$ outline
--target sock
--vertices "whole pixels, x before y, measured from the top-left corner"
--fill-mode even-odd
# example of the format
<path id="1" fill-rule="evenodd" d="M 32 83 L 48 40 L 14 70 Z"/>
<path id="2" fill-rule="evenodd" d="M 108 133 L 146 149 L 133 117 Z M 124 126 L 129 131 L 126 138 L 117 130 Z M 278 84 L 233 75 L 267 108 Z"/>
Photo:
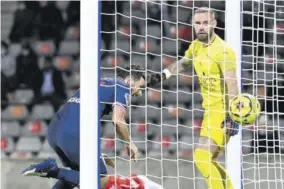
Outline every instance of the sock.
<path id="1" fill-rule="evenodd" d="M 208 186 L 208 188 L 213 189 L 225 189 L 224 187 L 222 178 L 220 173 L 216 166 L 213 164 L 212 160 L 213 154 L 210 152 L 206 150 L 202 149 L 196 149 L 194 152 L 194 161 L 197 168 L 201 173 L 206 180 L 206 182 Z"/>
<path id="2" fill-rule="evenodd" d="M 224 167 L 218 162 L 215 160 L 213 160 L 213 163 L 219 171 L 223 180 L 223 182 L 224 188 L 229 189 L 233 189 L 233 186 L 229 175 L 226 171 Z"/>
<path id="3" fill-rule="evenodd" d="M 59 171 L 56 178 L 69 183 L 75 186 L 78 186 L 79 184 L 79 171 L 72 170 L 61 168 L 59 168 Z"/>

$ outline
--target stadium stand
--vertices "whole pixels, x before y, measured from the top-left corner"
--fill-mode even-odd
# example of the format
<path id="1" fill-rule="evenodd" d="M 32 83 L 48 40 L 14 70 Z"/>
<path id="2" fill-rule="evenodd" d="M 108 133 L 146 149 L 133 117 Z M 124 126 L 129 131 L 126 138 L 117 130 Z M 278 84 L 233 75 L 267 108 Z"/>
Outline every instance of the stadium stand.
<path id="1" fill-rule="evenodd" d="M 2 39 L 1 44 L 1 150 L 1 157 L 15 159 L 43 158 L 52 156 L 53 153 L 45 139 L 48 125 L 52 116 L 65 101 L 68 96 L 69 98 L 79 86 L 79 79 L 80 53 L 79 49 L 80 35 L 80 2 L 72 1 L 68 1 L 48 2 L 44 1 L 22 2 L 12 1 L 14 2 L 1 2 L 1 12 L 2 20 L 1 35 Z"/>

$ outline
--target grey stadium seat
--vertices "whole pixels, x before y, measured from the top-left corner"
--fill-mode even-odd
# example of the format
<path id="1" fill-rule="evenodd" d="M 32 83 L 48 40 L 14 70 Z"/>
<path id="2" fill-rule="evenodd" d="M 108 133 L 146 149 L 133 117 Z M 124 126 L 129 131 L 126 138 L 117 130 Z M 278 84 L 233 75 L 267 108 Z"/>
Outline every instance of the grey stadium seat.
<path id="1" fill-rule="evenodd" d="M 6 152 L 13 152 L 15 148 L 15 145 L 13 140 L 11 139 L 13 138 L 1 138 L 1 151 Z"/>
<path id="2" fill-rule="evenodd" d="M 175 137 L 167 136 L 162 137 L 164 138 L 159 137 L 155 137 L 155 140 L 154 138 L 155 143 L 152 143 L 153 147 L 153 149 L 157 151 L 161 150 L 162 147 L 163 149 L 163 151 L 167 151 L 171 150 L 175 151 L 177 148 L 176 141 Z"/>
<path id="3" fill-rule="evenodd" d="M 16 146 L 16 150 L 19 152 L 36 152 L 40 150 L 42 145 L 40 139 L 37 137 L 21 137 L 18 142 Z"/>
<path id="4" fill-rule="evenodd" d="M 104 137 L 110 137 L 115 136 L 115 127 L 113 123 L 111 122 L 104 122 L 104 126 L 102 127 L 104 127 L 103 131 L 104 129 L 103 136 Z"/>
<path id="5" fill-rule="evenodd" d="M 162 93 L 162 98 L 165 103 L 168 104 L 176 105 L 177 103 L 177 96 L 178 96 L 176 92 L 177 91 L 168 91 L 164 90 Z"/>
<path id="6" fill-rule="evenodd" d="M 163 41 L 161 45 L 163 50 L 163 52 L 162 50 L 163 54 L 171 55 L 175 55 L 178 54 L 178 50 L 177 49 L 179 49 L 179 42 L 178 44 L 176 40 L 164 39 L 163 40 Z M 177 47 L 178 45 L 178 48 Z"/>
<path id="7" fill-rule="evenodd" d="M 144 139 L 146 138 L 136 137 L 132 137 L 132 140 L 135 145 L 136 145 L 137 149 L 141 151 L 141 150 L 145 151 L 147 150 L 151 150 L 149 149 L 150 145 L 147 144 L 147 140 Z"/>
<path id="8" fill-rule="evenodd" d="M 150 25 L 141 29 L 141 35 L 151 37 L 160 38 L 162 33 L 162 31 L 160 27 L 156 25 Z M 146 34 L 146 30 L 147 28 L 147 32 Z"/>
<path id="9" fill-rule="evenodd" d="M 61 10 L 63 11 L 66 10 L 67 6 L 68 8 L 69 1 L 56 1 L 56 7 L 57 7 Z"/>
<path id="10" fill-rule="evenodd" d="M 49 119 L 53 116 L 54 112 L 53 107 L 49 104 L 38 104 L 40 105 L 36 105 L 33 107 L 31 115 L 32 119 L 36 120 Z"/>
<path id="11" fill-rule="evenodd" d="M 159 55 L 161 51 L 161 47 L 157 45 L 156 40 L 152 39 L 148 39 L 146 42 L 144 39 L 141 39 L 137 41 L 135 47 L 135 51 L 138 52 L 143 53 L 147 52 L 152 53 L 158 55 Z M 147 44 L 149 48 L 145 48 L 147 47 Z"/>
<path id="12" fill-rule="evenodd" d="M 17 121 L 7 122 L 3 121 L 1 124 L 1 136 L 4 137 L 12 137 L 19 136 L 20 132 L 20 126 L 18 122 Z"/>
<path id="13" fill-rule="evenodd" d="M 59 46 L 59 55 L 74 55 L 78 54 L 80 50 L 80 46 L 79 41 L 75 40 L 71 40 L 73 41 L 62 41 Z"/>
<path id="14" fill-rule="evenodd" d="M 147 124 L 143 121 L 136 121 L 134 124 L 133 122 L 129 128 L 130 133 L 132 137 L 134 137 L 143 138 L 144 140 L 147 139 L 148 128 Z"/>
<path id="15" fill-rule="evenodd" d="M 50 146 L 47 139 L 46 139 L 42 145 L 41 150 L 41 151 L 46 152 L 54 152 L 54 151 Z"/>
<path id="16" fill-rule="evenodd" d="M 118 55 L 125 55 L 129 53 L 130 53 L 130 44 L 129 40 L 120 40 L 116 42 L 114 39 L 111 45 L 111 50 L 116 50 Z"/>
<path id="17" fill-rule="evenodd" d="M 11 44 L 9 47 L 9 51 L 12 56 L 17 57 L 21 52 L 22 48 L 21 44 Z"/>
<path id="18" fill-rule="evenodd" d="M 68 27 L 65 33 L 65 40 L 74 40 L 79 39 L 80 35 L 80 32 L 78 27 L 70 26 L 72 27 Z"/>
<path id="19" fill-rule="evenodd" d="M 19 89 L 15 91 L 15 100 L 13 100 L 17 103 L 25 104 L 29 104 L 33 98 L 34 96 L 34 94 L 32 90 L 28 89 Z"/>
<path id="20" fill-rule="evenodd" d="M 19 120 L 26 119 L 28 115 L 28 112 L 27 107 L 20 105 L 22 106 L 14 105 L 10 105 L 3 111 L 1 116 L 3 120 Z"/>
<path id="21" fill-rule="evenodd" d="M 179 149 L 179 151 L 184 152 L 192 152 L 194 149 L 194 143 L 198 142 L 197 141 L 197 139 L 195 139 L 191 136 L 183 136 L 179 139 L 178 143 Z M 197 138 L 196 136 L 195 138 Z"/>
<path id="22" fill-rule="evenodd" d="M 42 145 L 41 149 L 38 155 L 38 159 L 39 158 L 45 159 L 51 157 L 55 157 L 56 155 L 54 151 L 50 146 L 47 139 L 46 139 Z"/>
<path id="23" fill-rule="evenodd" d="M 45 122 L 36 122 L 31 121 L 27 122 L 22 128 L 21 126 L 21 135 L 24 136 L 45 136 L 47 133 L 47 126 Z"/>
<path id="24" fill-rule="evenodd" d="M 53 42 L 51 41 L 38 41 L 32 44 L 34 50 L 37 54 L 42 56 L 47 55 L 53 55 L 55 51 L 55 46 Z"/>

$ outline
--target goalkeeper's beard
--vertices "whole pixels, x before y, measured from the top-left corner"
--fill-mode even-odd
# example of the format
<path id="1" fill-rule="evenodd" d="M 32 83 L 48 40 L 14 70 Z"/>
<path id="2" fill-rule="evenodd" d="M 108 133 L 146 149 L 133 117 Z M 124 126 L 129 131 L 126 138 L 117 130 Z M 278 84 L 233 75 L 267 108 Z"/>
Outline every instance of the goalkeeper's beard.
<path id="1" fill-rule="evenodd" d="M 213 34 L 213 28 L 211 28 L 207 34 L 196 34 L 197 38 L 200 42 L 206 43 L 210 42 Z"/>

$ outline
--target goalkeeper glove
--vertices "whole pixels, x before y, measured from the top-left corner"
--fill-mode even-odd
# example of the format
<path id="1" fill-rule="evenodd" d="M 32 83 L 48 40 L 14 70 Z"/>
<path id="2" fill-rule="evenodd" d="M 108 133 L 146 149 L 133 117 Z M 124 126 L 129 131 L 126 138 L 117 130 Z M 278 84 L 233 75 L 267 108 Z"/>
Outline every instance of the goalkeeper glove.
<path id="1" fill-rule="evenodd" d="M 229 116 L 227 117 L 226 117 L 224 121 L 222 123 L 222 128 L 225 128 L 225 131 L 227 135 L 232 136 L 237 135 L 239 131 L 239 125 L 236 121 L 235 123 Z"/>
<path id="2" fill-rule="evenodd" d="M 153 74 L 148 76 L 147 81 L 147 85 L 149 86 L 153 86 L 158 84 L 163 80 L 164 80 L 168 79 L 171 75 L 170 71 L 168 69 L 164 69 L 161 76 L 158 72 L 158 74 Z"/>

